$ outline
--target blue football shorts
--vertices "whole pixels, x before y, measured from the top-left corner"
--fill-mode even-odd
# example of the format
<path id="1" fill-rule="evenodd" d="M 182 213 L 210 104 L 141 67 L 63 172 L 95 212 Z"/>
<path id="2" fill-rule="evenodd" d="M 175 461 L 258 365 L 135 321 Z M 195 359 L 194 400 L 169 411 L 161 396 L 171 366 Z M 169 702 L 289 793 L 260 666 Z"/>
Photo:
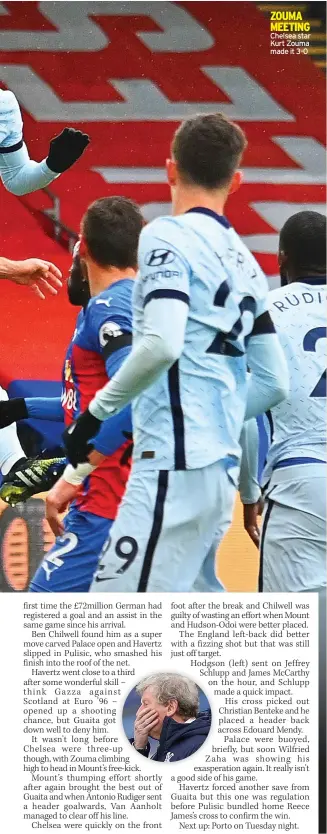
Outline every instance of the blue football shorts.
<path id="1" fill-rule="evenodd" d="M 107 519 L 91 513 L 82 512 L 73 504 L 64 520 L 64 534 L 57 538 L 54 545 L 46 555 L 37 570 L 29 586 L 29 591 L 42 593 L 49 592 L 88 592 L 97 566 L 102 549 L 108 538 L 113 521 Z"/>

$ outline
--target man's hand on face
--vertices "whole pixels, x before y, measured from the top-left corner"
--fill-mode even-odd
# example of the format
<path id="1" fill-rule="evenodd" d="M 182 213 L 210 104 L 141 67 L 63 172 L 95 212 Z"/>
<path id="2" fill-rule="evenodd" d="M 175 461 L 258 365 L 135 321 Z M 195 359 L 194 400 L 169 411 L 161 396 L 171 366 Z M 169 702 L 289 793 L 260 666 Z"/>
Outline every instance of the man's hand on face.
<path id="1" fill-rule="evenodd" d="M 148 737 L 150 734 L 152 729 L 157 725 L 159 718 L 159 713 L 152 708 L 141 705 L 137 712 L 134 727 L 134 746 L 138 749 L 144 749 L 148 742 Z"/>

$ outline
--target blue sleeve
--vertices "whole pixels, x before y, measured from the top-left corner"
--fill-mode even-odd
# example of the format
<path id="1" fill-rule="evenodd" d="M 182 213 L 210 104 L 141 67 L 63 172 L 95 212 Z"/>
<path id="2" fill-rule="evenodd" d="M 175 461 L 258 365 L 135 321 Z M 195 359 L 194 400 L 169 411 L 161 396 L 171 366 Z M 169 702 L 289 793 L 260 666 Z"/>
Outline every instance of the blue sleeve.
<path id="1" fill-rule="evenodd" d="M 131 440 L 132 428 L 131 407 L 128 405 L 117 414 L 105 421 L 104 421 L 98 434 L 92 442 L 97 451 L 107 456 L 112 454 L 123 444 L 129 439 Z"/>
<path id="2" fill-rule="evenodd" d="M 103 355 L 106 360 L 108 355 L 125 346 L 131 344 L 131 317 L 129 320 L 123 310 L 119 307 L 117 302 L 108 298 L 104 298 L 100 297 L 90 300 L 85 317 L 85 329 L 87 333 L 90 348 Z"/>
<path id="3" fill-rule="evenodd" d="M 95 449 L 103 454 L 108 455 L 113 454 L 128 438 L 125 433 L 132 435 L 132 429 L 131 406 L 126 406 L 122 411 L 108 420 L 104 421 L 100 430 L 93 443 Z M 110 380 L 118 370 L 123 362 L 130 352 L 130 347 L 124 347 L 110 354 L 106 361 L 106 370 Z"/>
<path id="4" fill-rule="evenodd" d="M 64 418 L 64 414 L 60 397 L 51 397 L 47 398 L 24 398 L 28 413 L 28 417 L 59 422 L 62 422 Z"/>
<path id="5" fill-rule="evenodd" d="M 130 346 L 125 346 L 117 350 L 109 355 L 106 359 L 106 370 L 109 381 L 115 375 L 131 351 Z"/>
<path id="6" fill-rule="evenodd" d="M 97 352 L 102 354 L 105 361 L 106 370 L 109 380 L 114 376 L 130 352 L 132 339 L 131 328 L 131 322 L 113 298 L 99 296 L 88 304 L 86 325 L 90 347 Z M 126 406 L 121 412 L 108 420 L 104 421 L 98 434 L 92 441 L 95 450 L 107 456 L 112 454 L 131 437 L 132 429 L 131 411 L 130 406 Z"/>

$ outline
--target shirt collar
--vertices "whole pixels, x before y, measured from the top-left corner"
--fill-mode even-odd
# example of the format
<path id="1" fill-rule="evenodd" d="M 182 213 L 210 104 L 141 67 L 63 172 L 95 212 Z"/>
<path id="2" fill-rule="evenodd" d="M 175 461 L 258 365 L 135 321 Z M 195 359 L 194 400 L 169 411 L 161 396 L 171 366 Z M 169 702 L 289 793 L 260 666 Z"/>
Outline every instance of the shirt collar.
<path id="1" fill-rule="evenodd" d="M 188 210 L 186 213 L 199 213 L 211 217 L 226 228 L 230 228 L 230 223 L 224 215 L 220 215 L 211 209 L 206 207 L 198 206 L 200 207 L 194 207 Z"/>
<path id="2" fill-rule="evenodd" d="M 292 282 L 287 286 L 290 286 L 294 283 L 301 283 L 313 285 L 322 285 L 326 284 L 326 276 L 321 275 L 321 276 L 316 275 L 314 276 L 307 276 L 299 278 Z"/>

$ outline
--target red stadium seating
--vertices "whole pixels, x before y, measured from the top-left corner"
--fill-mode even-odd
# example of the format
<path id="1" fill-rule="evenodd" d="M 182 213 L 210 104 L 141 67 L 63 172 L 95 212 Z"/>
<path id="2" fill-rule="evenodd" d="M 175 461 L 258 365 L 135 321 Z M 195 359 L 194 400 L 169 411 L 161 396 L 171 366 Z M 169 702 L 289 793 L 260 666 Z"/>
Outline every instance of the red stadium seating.
<path id="1" fill-rule="evenodd" d="M 65 289 L 57 297 L 47 296 L 46 302 L 37 299 L 30 289 L 17 286 L 8 282 L 1 282 L 1 302 L 2 314 L 1 337 L 2 346 L 0 365 L 0 382 L 5 388 L 14 379 L 58 379 L 63 353 L 71 334 L 76 312 L 66 301 Z M 30 257 L 41 257 L 54 262 L 66 276 L 71 260 L 70 255 L 57 243 L 43 233 L 37 221 L 16 196 L 6 194 L 4 199 L 2 191 L 3 205 L 6 215 L 1 224 L 2 251 L 4 255 L 16 259 L 22 259 Z"/>

